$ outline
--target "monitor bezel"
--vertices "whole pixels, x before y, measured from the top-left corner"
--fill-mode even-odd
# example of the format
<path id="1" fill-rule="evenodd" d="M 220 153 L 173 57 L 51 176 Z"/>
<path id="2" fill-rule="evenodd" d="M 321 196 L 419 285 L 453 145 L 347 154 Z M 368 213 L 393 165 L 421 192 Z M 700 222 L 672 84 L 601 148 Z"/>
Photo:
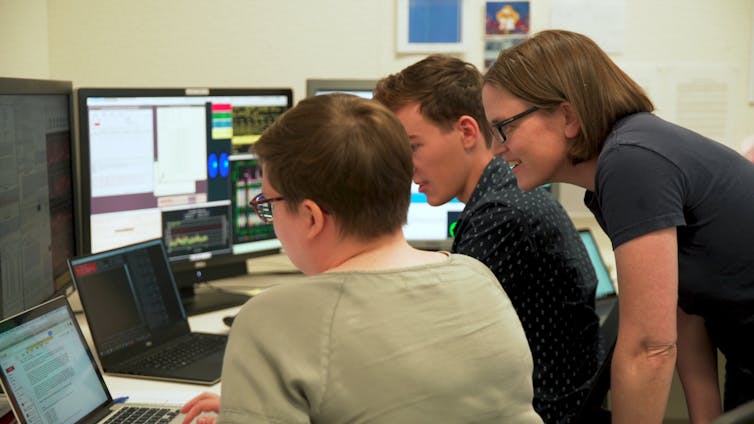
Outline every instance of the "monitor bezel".
<path id="1" fill-rule="evenodd" d="M 368 91 L 373 92 L 378 80 L 372 79 L 326 79 L 312 78 L 306 80 L 307 97 L 315 96 L 320 91 L 343 91 L 347 92 L 358 91 Z"/>

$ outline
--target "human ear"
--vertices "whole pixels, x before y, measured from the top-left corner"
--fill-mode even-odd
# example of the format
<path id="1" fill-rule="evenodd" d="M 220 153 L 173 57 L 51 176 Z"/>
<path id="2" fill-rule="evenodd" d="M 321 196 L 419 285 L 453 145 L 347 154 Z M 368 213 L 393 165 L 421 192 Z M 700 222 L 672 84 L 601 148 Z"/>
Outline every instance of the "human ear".
<path id="1" fill-rule="evenodd" d="M 324 229 L 325 223 L 325 214 L 321 207 L 315 202 L 309 199 L 305 199 L 300 206 L 300 213 L 304 214 L 306 235 L 307 239 L 312 240 L 321 234 Z"/>
<path id="2" fill-rule="evenodd" d="M 468 150 L 472 148 L 476 145 L 478 136 L 480 132 L 478 123 L 473 117 L 466 115 L 462 115 L 456 123 L 456 127 L 462 133 L 462 144 L 464 149 Z"/>
<path id="3" fill-rule="evenodd" d="M 572 139 L 578 136 L 580 132 L 581 121 L 575 109 L 569 102 L 563 102 L 559 108 L 562 114 L 563 114 L 565 127 L 564 128 L 566 138 Z"/>

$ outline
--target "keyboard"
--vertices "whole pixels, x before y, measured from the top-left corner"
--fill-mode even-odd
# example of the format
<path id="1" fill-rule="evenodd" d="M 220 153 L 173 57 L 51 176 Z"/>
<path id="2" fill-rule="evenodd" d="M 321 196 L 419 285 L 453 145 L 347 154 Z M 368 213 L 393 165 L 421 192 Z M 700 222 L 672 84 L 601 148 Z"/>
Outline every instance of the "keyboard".
<path id="1" fill-rule="evenodd" d="M 138 358 L 125 364 L 127 368 L 134 370 L 153 369 L 178 369 L 190 364 L 208 355 L 223 350 L 227 341 L 227 336 L 223 335 L 192 333 L 189 337 L 158 351 L 152 353 L 147 356 Z"/>
<path id="2" fill-rule="evenodd" d="M 137 423 L 151 424 L 156 423 L 168 423 L 179 414 L 179 409 L 161 408 L 133 407 L 126 406 L 118 410 L 115 415 L 106 420 L 104 424 Z"/>

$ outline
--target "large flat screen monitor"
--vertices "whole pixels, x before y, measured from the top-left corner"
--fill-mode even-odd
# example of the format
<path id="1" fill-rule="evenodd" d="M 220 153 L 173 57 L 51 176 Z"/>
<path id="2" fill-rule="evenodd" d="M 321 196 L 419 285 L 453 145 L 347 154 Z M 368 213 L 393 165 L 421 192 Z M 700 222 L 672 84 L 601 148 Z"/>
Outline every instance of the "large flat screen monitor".
<path id="1" fill-rule="evenodd" d="M 34 306 L 72 287 L 70 274 L 67 269 L 66 259 L 76 254 L 74 218 L 75 191 L 73 183 L 72 84 L 66 81 L 0 78 L 0 319 Z"/>
<path id="2" fill-rule="evenodd" d="M 81 152 L 82 224 L 82 253 L 94 253 L 154 238 L 163 238 L 187 312 L 192 314 L 225 307 L 242 302 L 243 298 L 212 290 L 197 290 L 200 283 L 247 273 L 246 261 L 249 257 L 280 252 L 280 246 L 271 224 L 264 224 L 254 213 L 248 201 L 261 191 L 261 168 L 255 156 L 249 152 L 250 147 L 276 118 L 292 106 L 292 90 L 286 89 L 227 88 L 223 89 L 133 88 L 80 88 L 77 95 Z"/>
<path id="3" fill-rule="evenodd" d="M 417 185 L 412 183 L 411 190 L 411 200 L 408 213 L 407 222 L 403 229 L 404 235 L 409 243 L 418 248 L 433 250 L 449 250 L 451 246 L 455 223 L 464 207 L 463 203 L 455 199 L 441 206 L 432 206 L 428 203 L 425 195 L 419 192 Z M 307 79 L 307 95 L 311 96 L 335 93 L 347 93 L 371 99 L 377 80 L 359 79 Z"/>

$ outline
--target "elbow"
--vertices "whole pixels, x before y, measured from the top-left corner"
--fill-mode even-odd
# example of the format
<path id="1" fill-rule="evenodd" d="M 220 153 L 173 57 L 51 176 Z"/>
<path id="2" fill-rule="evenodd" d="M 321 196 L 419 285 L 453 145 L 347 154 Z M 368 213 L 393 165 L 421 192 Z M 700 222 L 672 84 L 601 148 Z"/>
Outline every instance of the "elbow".
<path id="1" fill-rule="evenodd" d="M 669 360 L 675 362 L 677 355 L 677 344 L 674 340 L 673 342 L 662 343 L 642 342 L 642 353 L 648 360 L 664 362 L 664 361 Z"/>
<path id="2" fill-rule="evenodd" d="M 677 358 L 677 345 L 675 340 L 645 340 L 637 340 L 632 343 L 630 342 L 624 344 L 619 340 L 614 353 L 614 357 L 623 358 L 617 360 L 620 362 L 626 360 L 631 362 L 638 361 L 656 370 L 663 369 L 668 366 L 675 366 L 675 362 Z"/>

